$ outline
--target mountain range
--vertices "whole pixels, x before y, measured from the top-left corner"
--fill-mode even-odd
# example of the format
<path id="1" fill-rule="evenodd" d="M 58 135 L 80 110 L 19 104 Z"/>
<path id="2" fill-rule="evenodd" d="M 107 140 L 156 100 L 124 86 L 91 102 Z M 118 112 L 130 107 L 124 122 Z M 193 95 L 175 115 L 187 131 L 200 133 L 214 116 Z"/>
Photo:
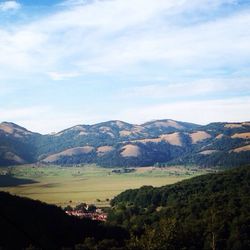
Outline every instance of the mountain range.
<path id="1" fill-rule="evenodd" d="M 32 132 L 20 126 L 10 122 L 2 122 L 0 125 L 0 166 L 34 163 L 55 164 L 70 164 L 93 163 L 103 166 L 109 167 L 134 166 L 132 167 L 154 165 L 164 166 L 169 164 L 194 165 L 205 167 L 225 166 L 230 167 L 240 165 L 247 165 L 250 161 L 250 122 L 226 123 L 211 123 L 207 125 L 201 125 L 177 121 L 169 119 L 151 121 L 140 125 L 136 125 L 117 120 L 104 122 L 92 125 L 78 125 L 64 130 L 58 133 L 44 135 Z"/>

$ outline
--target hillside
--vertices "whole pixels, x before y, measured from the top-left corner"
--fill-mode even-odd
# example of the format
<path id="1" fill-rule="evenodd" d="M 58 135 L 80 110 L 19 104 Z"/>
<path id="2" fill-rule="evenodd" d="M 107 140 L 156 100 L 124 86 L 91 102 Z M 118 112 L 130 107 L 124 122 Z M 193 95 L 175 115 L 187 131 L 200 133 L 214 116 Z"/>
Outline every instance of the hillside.
<path id="1" fill-rule="evenodd" d="M 30 131 L 13 123 L 8 122 L 4 122 L 0 124 L 0 166 L 9 165 L 19 164 L 23 164 L 36 161 L 36 150 L 35 146 L 37 142 L 43 136 L 41 135 Z"/>
<path id="2" fill-rule="evenodd" d="M 131 124 L 120 121 L 110 121 L 92 125 L 78 125 L 55 134 L 47 135 L 42 135 L 31 132 L 15 124 L 5 122 L 0 124 L 0 166 L 18 164 L 41 162 L 51 164 L 66 164 L 95 163 L 102 166 L 145 166 L 157 164 L 165 165 L 174 164 L 192 164 L 204 167 L 223 166 L 231 167 L 239 165 L 247 165 L 250 161 L 250 122 L 236 123 L 212 123 L 205 126 L 182 122 L 166 119 L 153 121 L 138 125 Z"/>
<path id="3" fill-rule="evenodd" d="M 97 242 L 103 239 L 115 239 L 119 240 L 126 237 L 126 232 L 120 228 L 105 226 L 96 222 L 87 220 L 81 220 L 77 218 L 66 215 L 63 210 L 55 206 L 28 199 L 10 195 L 9 193 L 0 192 L 0 223 L 1 227 L 0 232 L 0 249 L 25 249 L 31 246 L 37 247 L 34 249 L 62 249 L 62 247 L 72 247 L 78 243 L 82 242 L 86 237 L 92 237 Z"/>
<path id="4" fill-rule="evenodd" d="M 108 222 L 103 224 L 87 220 L 82 220 L 68 216 L 58 207 L 0 192 L 0 221 L 1 225 L 0 238 L 0 249 L 30 249 L 31 245 L 35 249 L 81 249 L 140 250 L 144 249 L 157 250 L 206 250 L 210 249 L 231 250 L 244 250 L 250 248 L 250 196 L 250 167 L 242 167 L 226 171 L 197 177 L 171 185 L 155 188 L 148 186 L 133 190 L 128 190 L 115 197 L 111 202 L 112 207 L 109 209 Z"/>
<path id="5" fill-rule="evenodd" d="M 128 229 L 132 236 L 129 245 L 130 249 L 191 249 L 189 250 L 216 249 L 241 250 L 250 248 L 250 217 L 249 213 L 250 209 L 250 167 L 245 167 L 218 173 L 197 177 L 172 185 L 156 188 L 149 186 L 145 186 L 139 189 L 125 191 L 113 199 L 111 203 L 113 207 L 109 217 L 109 222 L 114 225 L 120 225 Z"/>

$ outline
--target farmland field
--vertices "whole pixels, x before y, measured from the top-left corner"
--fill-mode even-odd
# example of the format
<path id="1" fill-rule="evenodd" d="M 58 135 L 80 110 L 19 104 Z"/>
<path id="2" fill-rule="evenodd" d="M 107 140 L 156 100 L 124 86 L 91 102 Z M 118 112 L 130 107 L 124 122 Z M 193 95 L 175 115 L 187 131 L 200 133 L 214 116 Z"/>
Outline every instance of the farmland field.
<path id="1" fill-rule="evenodd" d="M 9 192 L 13 194 L 40 200 L 49 203 L 65 206 L 69 204 L 73 205 L 81 202 L 94 203 L 99 206 L 104 206 L 108 204 L 110 199 L 121 192 L 127 189 L 140 187 L 144 185 L 160 186 L 173 183 L 198 175 L 207 173 L 205 170 L 190 169 L 182 167 L 170 167 L 162 169 L 161 168 L 149 167 L 139 168 L 130 173 L 113 173 L 111 169 L 98 167 L 95 165 L 86 165 L 75 167 L 45 166 L 26 165 L 17 167 L 3 168 L 0 169 L 0 176 L 8 175 L 15 180 L 17 179 L 28 180 L 27 185 L 24 180 L 21 185 L 7 185 L 0 187 L 0 190 Z"/>

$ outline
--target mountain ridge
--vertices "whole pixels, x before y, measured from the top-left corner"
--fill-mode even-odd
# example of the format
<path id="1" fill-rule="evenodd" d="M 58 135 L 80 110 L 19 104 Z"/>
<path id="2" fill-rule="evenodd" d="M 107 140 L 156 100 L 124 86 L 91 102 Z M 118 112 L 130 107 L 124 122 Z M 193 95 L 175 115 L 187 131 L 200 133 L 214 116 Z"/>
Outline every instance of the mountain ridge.
<path id="1" fill-rule="evenodd" d="M 9 121 L 2 121 L 0 124 L 0 131 L 2 125 L 8 125 L 13 126 L 18 128 L 29 132 L 38 134 L 43 135 L 53 135 L 57 134 L 73 129 L 77 127 L 81 127 L 85 128 L 92 127 L 96 127 L 114 123 L 118 123 L 123 124 L 129 126 L 145 126 L 149 124 L 152 124 L 156 122 L 176 122 L 181 124 L 185 124 L 188 126 L 202 126 L 202 125 L 190 122 L 184 122 L 171 119 L 155 119 L 142 123 L 130 123 L 120 120 L 107 120 L 107 121 L 90 124 L 78 124 L 64 129 L 57 132 L 53 132 L 42 134 L 44 133 L 37 132 L 27 129 L 24 127 L 19 125 L 19 124 Z M 170 124 L 169 127 L 171 127 Z"/>
<path id="2" fill-rule="evenodd" d="M 90 125 L 77 125 L 66 129 L 54 134 L 48 134 L 44 135 L 32 132 L 16 124 L 9 122 L 4 122 L 0 124 L 0 165 L 8 165 L 41 162 L 43 163 L 64 164 L 70 164 L 93 163 L 108 167 L 121 166 L 144 166 L 158 164 L 190 164 L 199 165 L 204 167 L 232 165 L 233 166 L 239 163 L 245 164 L 250 162 L 250 122 L 222 122 L 203 125 L 177 121 L 170 119 L 164 119 L 151 121 L 141 124 L 132 124 L 118 120 L 113 120 Z"/>

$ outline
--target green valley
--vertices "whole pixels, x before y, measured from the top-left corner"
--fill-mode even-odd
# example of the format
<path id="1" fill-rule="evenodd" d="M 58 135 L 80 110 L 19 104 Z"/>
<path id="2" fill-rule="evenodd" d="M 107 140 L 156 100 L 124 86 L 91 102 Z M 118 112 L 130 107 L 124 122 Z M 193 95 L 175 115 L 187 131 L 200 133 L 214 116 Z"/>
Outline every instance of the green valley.
<path id="1" fill-rule="evenodd" d="M 209 170 L 200 170 L 196 168 L 174 167 L 163 168 L 151 167 L 138 168 L 130 173 L 115 173 L 109 168 L 104 168 L 93 165 L 84 165 L 76 167 L 47 166 L 26 165 L 22 166 L 10 167 L 0 169 L 0 176 L 10 176 L 18 181 L 16 187 L 13 182 L 6 183 L 6 187 L 0 187 L 0 190 L 27 197 L 40 200 L 49 203 L 65 206 L 69 204 L 77 204 L 81 202 L 95 203 L 99 206 L 106 206 L 113 197 L 123 191 L 130 188 L 138 188 L 144 185 L 160 186 L 177 182 L 195 176 L 207 173 Z M 24 180 L 20 185 L 20 180 Z M 25 180 L 29 182 L 25 184 Z"/>
<path id="2" fill-rule="evenodd" d="M 250 205 L 250 185 L 250 167 L 242 167 L 229 170 L 199 176 L 173 184 L 159 187 L 145 186 L 138 189 L 130 189 L 123 192 L 110 201 L 111 207 L 104 210 L 108 213 L 107 222 L 100 222 L 68 216 L 58 207 L 25 198 L 16 197 L 0 191 L 0 210 L 1 214 L 0 219 L 1 224 L 0 245 L 4 249 L 66 249 L 103 250 L 187 250 L 244 250 L 250 248 L 250 219 L 249 215 Z M 41 178 L 39 171 L 35 173 L 31 171 L 25 172 L 18 170 L 15 175 L 31 177 L 35 174 L 37 179 Z M 54 178 L 53 175 L 57 175 L 55 169 L 45 167 L 46 178 Z M 66 171 L 62 178 L 67 178 L 70 174 Z M 95 167 L 91 166 L 92 170 L 87 170 L 86 174 L 94 171 Z M 147 177 L 148 172 L 141 173 Z M 94 175 L 100 175 L 97 171 Z"/>

